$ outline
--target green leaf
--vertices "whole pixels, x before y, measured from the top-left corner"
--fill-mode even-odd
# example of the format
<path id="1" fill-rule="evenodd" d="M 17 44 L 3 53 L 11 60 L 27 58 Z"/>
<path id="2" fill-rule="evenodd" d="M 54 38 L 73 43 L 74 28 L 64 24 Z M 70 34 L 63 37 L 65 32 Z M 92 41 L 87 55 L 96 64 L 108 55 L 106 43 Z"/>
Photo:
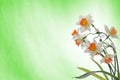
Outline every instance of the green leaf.
<path id="1" fill-rule="evenodd" d="M 120 80 L 120 71 L 119 73 L 119 80 Z"/>
<path id="2" fill-rule="evenodd" d="M 78 79 L 80 79 L 81 78 L 82 79 L 82 78 L 88 77 L 89 75 L 91 75 L 97 78 L 97 79 L 99 79 L 99 80 L 106 80 L 103 77 L 97 74 L 92 74 L 92 73 L 89 73 L 86 75 L 81 76 L 81 77 L 79 76 L 78 77 L 74 77 Z M 90 72 L 90 70 L 86 69 L 86 68 L 78 67 L 78 69 L 79 69 L 85 72 Z M 94 72 L 93 72 L 94 73 Z M 79 77 L 80 77 L 80 78 Z"/>
<path id="3" fill-rule="evenodd" d="M 74 78 L 82 79 L 94 74 L 100 72 L 100 73 L 104 73 L 112 77 L 116 80 L 119 80 L 118 77 L 115 76 L 105 71 L 92 71 L 88 72 L 80 76 Z M 99 79 L 102 80 L 106 80 L 104 79 Z"/>
<path id="4" fill-rule="evenodd" d="M 91 71 L 89 72 L 88 72 L 80 76 L 74 78 L 82 79 L 87 77 L 95 73 L 95 71 Z"/>

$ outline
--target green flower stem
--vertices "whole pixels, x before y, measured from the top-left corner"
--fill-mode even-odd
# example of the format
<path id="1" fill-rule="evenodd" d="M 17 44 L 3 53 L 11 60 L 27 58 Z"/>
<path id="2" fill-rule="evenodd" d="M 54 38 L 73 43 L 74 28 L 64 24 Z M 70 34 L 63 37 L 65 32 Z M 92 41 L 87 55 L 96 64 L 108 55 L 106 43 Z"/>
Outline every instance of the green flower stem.
<path id="1" fill-rule="evenodd" d="M 91 35 L 95 35 L 97 33 L 89 33 L 81 39 L 84 40 L 85 38 L 87 38 L 87 36 Z"/>
<path id="2" fill-rule="evenodd" d="M 95 61 L 95 60 L 91 58 L 93 62 L 97 64 L 97 66 L 101 69 L 99 70 L 104 71 L 103 68 L 99 65 L 100 64 Z M 106 80 L 110 80 L 109 79 L 105 73 L 102 74 L 105 76 Z"/>
<path id="3" fill-rule="evenodd" d="M 114 78 L 116 79 L 114 80 L 119 80 L 119 78 L 105 71 L 96 71 L 98 72 L 102 72 Z"/>
<path id="4" fill-rule="evenodd" d="M 112 66 L 114 66 L 114 75 L 116 75 L 117 71 L 115 70 L 117 69 L 116 58 L 114 58 L 114 65 L 112 63 Z"/>
<path id="5" fill-rule="evenodd" d="M 115 67 L 116 70 L 116 64 L 117 66 L 117 73 L 119 78 L 120 76 L 119 69 L 119 65 L 118 58 L 116 52 L 116 51 L 110 44 L 109 47 L 111 47 L 113 50 L 115 55 L 114 59 L 115 63 L 114 61 Z M 110 41 L 112 42 L 111 38 Z"/>
<path id="6" fill-rule="evenodd" d="M 91 71 L 85 68 L 78 67 L 78 69 L 79 69 L 86 72 L 85 74 L 75 77 L 75 78 L 80 79 L 86 78 L 87 77 L 91 75 L 101 80 L 105 80 L 105 79 L 97 74 L 95 73 L 105 73 L 105 74 L 110 76 L 114 78 L 115 80 L 119 80 L 119 78 L 115 76 L 108 72 L 104 71 Z"/>
<path id="7" fill-rule="evenodd" d="M 110 65 L 109 63 L 108 66 L 111 74 L 115 76 L 114 73 L 114 72 L 111 66 Z M 112 78 L 111 76 L 111 80 L 114 80 L 113 76 Z"/>
<path id="8" fill-rule="evenodd" d="M 113 73 L 113 75 L 116 75 L 117 71 L 116 71 L 116 59 L 114 58 L 114 65 L 111 63 L 111 66 L 110 66 L 110 64 L 108 64 L 108 67 L 109 67 L 111 73 Z M 112 46 L 105 43 L 106 38 L 104 41 L 102 41 L 107 47 L 105 47 L 103 51 L 106 54 L 106 52 L 104 50 L 106 50 L 108 47 L 113 47 Z M 114 71 L 110 69 L 112 69 L 113 66 Z M 115 50 L 112 51 L 116 52 Z M 102 57 L 103 57 L 103 56 Z M 111 67 L 112 66 L 112 67 Z M 113 80 L 113 79 L 112 79 Z"/>
<path id="9" fill-rule="evenodd" d="M 115 55 L 114 60 L 114 70 L 113 74 L 116 75 L 116 72 L 118 75 L 118 77 L 120 77 L 119 74 L 120 76 L 119 71 L 119 67 L 118 60 L 117 56 L 116 51 L 111 45 L 108 45 L 108 47 L 106 49 L 109 47 L 111 47 L 112 48 Z M 110 41 L 112 41 L 111 39 Z M 116 71 L 117 68 L 117 72 Z"/>
<path id="10" fill-rule="evenodd" d="M 111 74 L 115 76 L 114 74 L 115 72 L 114 73 L 113 69 L 109 63 L 108 66 Z M 103 49 L 104 54 L 106 55 L 107 54 L 105 50 Z M 113 80 L 112 76 L 111 79 Z"/>
<path id="11" fill-rule="evenodd" d="M 94 29 L 98 32 L 99 32 L 97 28 L 92 24 L 91 24 Z"/>
<path id="12" fill-rule="evenodd" d="M 116 70 L 116 66 L 115 57 L 114 60 L 114 64 L 115 62 L 114 66 L 112 62 L 111 64 L 114 69 L 114 73 L 112 74 L 116 75 L 117 71 Z"/>
<path id="13" fill-rule="evenodd" d="M 118 71 L 117 69 L 118 75 L 119 79 L 120 78 L 119 67 L 118 59 L 116 55 L 115 57 L 117 62 L 117 67 Z"/>
<path id="14" fill-rule="evenodd" d="M 106 37 L 105 41 L 106 40 L 109 39 L 112 43 L 114 42 L 110 39 L 110 35 L 105 34 L 107 33 L 101 32 L 100 33 L 100 34 L 104 34 Z"/>
<path id="15" fill-rule="evenodd" d="M 100 37 L 100 34 L 99 34 L 95 37 L 94 37 L 93 41 L 94 40 L 99 37 Z"/>
<path id="16" fill-rule="evenodd" d="M 110 64 L 108 64 L 108 65 L 110 72 L 110 73 L 114 73 L 112 68 Z M 104 57 L 104 55 L 100 53 L 101 56 Z M 113 80 L 112 77 L 110 78 Z"/>
<path id="17" fill-rule="evenodd" d="M 106 38 L 104 41 L 108 39 L 113 43 L 113 42 L 110 38 L 109 36 L 111 35 L 107 35 L 107 34 L 103 32 L 99 32 L 97 28 L 92 24 L 91 24 L 94 29 L 95 29 L 98 34 L 103 34 L 107 37 Z M 115 56 L 115 60 L 116 59 L 114 63 L 115 64 L 117 64 L 117 73 L 119 78 L 120 78 L 119 67 L 118 59 L 117 56 Z M 116 55 L 116 50 L 113 48 L 114 54 Z M 115 66 L 116 68 L 116 65 Z"/>
<path id="18" fill-rule="evenodd" d="M 92 24 L 91 23 L 92 27 L 97 31 L 95 32 L 99 35 L 96 37 L 99 37 L 101 33 L 102 33 L 104 32 L 99 32 L 97 28 Z M 110 72 L 114 73 L 113 72 L 113 70 L 110 64 L 108 64 L 108 66 L 110 70 Z M 104 41 L 110 37 L 108 35 L 107 37 Z M 107 53 L 103 50 L 103 51 L 105 54 Z"/>

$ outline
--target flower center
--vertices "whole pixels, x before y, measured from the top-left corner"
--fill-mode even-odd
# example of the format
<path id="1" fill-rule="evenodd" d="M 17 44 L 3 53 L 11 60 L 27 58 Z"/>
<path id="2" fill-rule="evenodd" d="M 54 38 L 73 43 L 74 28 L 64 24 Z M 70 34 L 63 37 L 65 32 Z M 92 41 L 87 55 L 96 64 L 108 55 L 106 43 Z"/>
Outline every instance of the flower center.
<path id="1" fill-rule="evenodd" d="M 105 63 L 109 64 L 109 63 L 113 61 L 111 57 L 110 57 L 106 59 L 105 58 Z"/>
<path id="2" fill-rule="evenodd" d="M 96 50 L 96 44 L 94 43 L 90 43 L 89 47 L 88 48 L 89 50 L 94 51 Z"/>
<path id="3" fill-rule="evenodd" d="M 110 30 L 110 34 L 113 35 L 117 34 L 117 31 L 113 26 Z"/>
<path id="4" fill-rule="evenodd" d="M 75 30 L 74 30 L 71 35 L 73 36 L 79 33 Z"/>
<path id="5" fill-rule="evenodd" d="M 88 23 L 88 22 L 86 18 L 82 18 L 80 22 L 80 26 L 81 24 L 84 28 Z"/>

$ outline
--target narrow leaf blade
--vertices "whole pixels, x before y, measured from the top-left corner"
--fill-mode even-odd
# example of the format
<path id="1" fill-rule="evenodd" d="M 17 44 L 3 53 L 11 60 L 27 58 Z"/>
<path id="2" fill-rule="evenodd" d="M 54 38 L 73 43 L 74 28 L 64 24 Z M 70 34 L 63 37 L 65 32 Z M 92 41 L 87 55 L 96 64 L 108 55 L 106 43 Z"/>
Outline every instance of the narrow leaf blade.
<path id="1" fill-rule="evenodd" d="M 92 76 L 93 76 L 100 80 L 104 80 L 106 79 L 101 76 L 97 74 L 92 74 Z M 91 71 L 87 69 L 82 67 L 79 67 L 77 68 L 85 72 L 89 72 Z M 78 75 L 78 77 L 79 77 L 79 76 Z M 77 77 L 77 79 L 78 79 L 78 78 Z"/>
<path id="2" fill-rule="evenodd" d="M 81 79 L 85 78 L 95 73 L 95 71 L 90 71 L 92 72 L 88 72 L 80 76 L 74 78 Z"/>

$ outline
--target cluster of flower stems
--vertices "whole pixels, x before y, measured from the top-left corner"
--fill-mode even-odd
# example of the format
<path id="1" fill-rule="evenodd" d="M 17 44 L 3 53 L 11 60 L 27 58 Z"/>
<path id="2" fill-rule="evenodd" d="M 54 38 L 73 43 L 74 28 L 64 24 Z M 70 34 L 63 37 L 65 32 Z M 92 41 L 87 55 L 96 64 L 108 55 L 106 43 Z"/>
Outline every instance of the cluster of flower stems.
<path id="1" fill-rule="evenodd" d="M 102 72 L 105 77 L 106 80 L 110 80 L 108 79 L 111 78 L 111 80 L 120 80 L 120 79 L 119 64 L 117 55 L 115 47 L 114 47 L 111 45 L 105 42 L 107 41 L 111 41 L 109 42 L 113 43 L 112 38 L 111 40 L 110 35 L 107 34 L 98 30 L 93 24 L 91 24 L 92 28 L 96 29 L 95 30 L 95 33 L 89 33 L 81 39 L 84 41 L 82 42 L 86 43 L 85 39 L 90 35 L 98 35 L 93 39 L 98 38 L 99 38 L 101 39 L 98 40 L 103 44 L 107 46 L 103 48 L 100 54 L 99 52 L 99 55 L 103 58 L 108 54 L 107 51 L 108 48 L 112 49 L 112 50 L 114 54 L 113 61 L 107 64 L 109 69 L 109 72 L 105 71 L 99 63 L 92 58 L 91 58 L 98 66 L 101 70 L 99 71 L 95 71 L 98 72 Z M 101 36 L 102 35 L 104 35 L 106 38 L 103 40 L 104 39 L 100 38 Z M 76 78 L 80 79 L 80 77 L 84 77 L 82 76 L 84 75 L 77 77 Z M 85 75 L 91 74 L 93 73 L 88 72 L 89 73 Z M 109 76 L 111 77 L 108 77 Z"/>
<path id="2" fill-rule="evenodd" d="M 112 76 L 111 76 L 111 80 L 120 80 L 120 72 L 119 72 L 119 62 L 118 62 L 118 57 L 117 57 L 116 49 L 112 46 L 111 45 L 107 45 L 107 47 L 103 49 L 103 54 L 101 52 L 100 55 L 101 57 L 104 57 L 108 53 L 106 51 L 107 48 L 111 48 L 113 50 L 113 53 L 114 53 L 114 60 L 113 60 L 114 61 L 108 64 L 107 64 L 109 68 L 110 71 L 110 73 Z M 99 41 L 101 41 L 104 44 L 106 45 L 106 43 L 105 40 L 109 40 L 110 42 L 113 43 L 112 39 L 110 38 L 110 36 L 103 32 L 100 32 L 98 29 L 96 29 L 96 27 L 92 24 L 92 27 L 96 30 L 96 33 L 95 34 L 98 34 L 98 36 L 96 38 L 98 37 L 100 37 L 101 34 L 102 34 L 106 36 L 106 39 L 104 40 L 101 39 Z M 107 80 L 109 80 L 109 78 L 104 74 Z M 83 40 L 89 35 L 90 35 L 91 33 L 88 34 L 87 36 L 84 37 Z M 92 34 L 93 35 L 93 34 Z"/>

